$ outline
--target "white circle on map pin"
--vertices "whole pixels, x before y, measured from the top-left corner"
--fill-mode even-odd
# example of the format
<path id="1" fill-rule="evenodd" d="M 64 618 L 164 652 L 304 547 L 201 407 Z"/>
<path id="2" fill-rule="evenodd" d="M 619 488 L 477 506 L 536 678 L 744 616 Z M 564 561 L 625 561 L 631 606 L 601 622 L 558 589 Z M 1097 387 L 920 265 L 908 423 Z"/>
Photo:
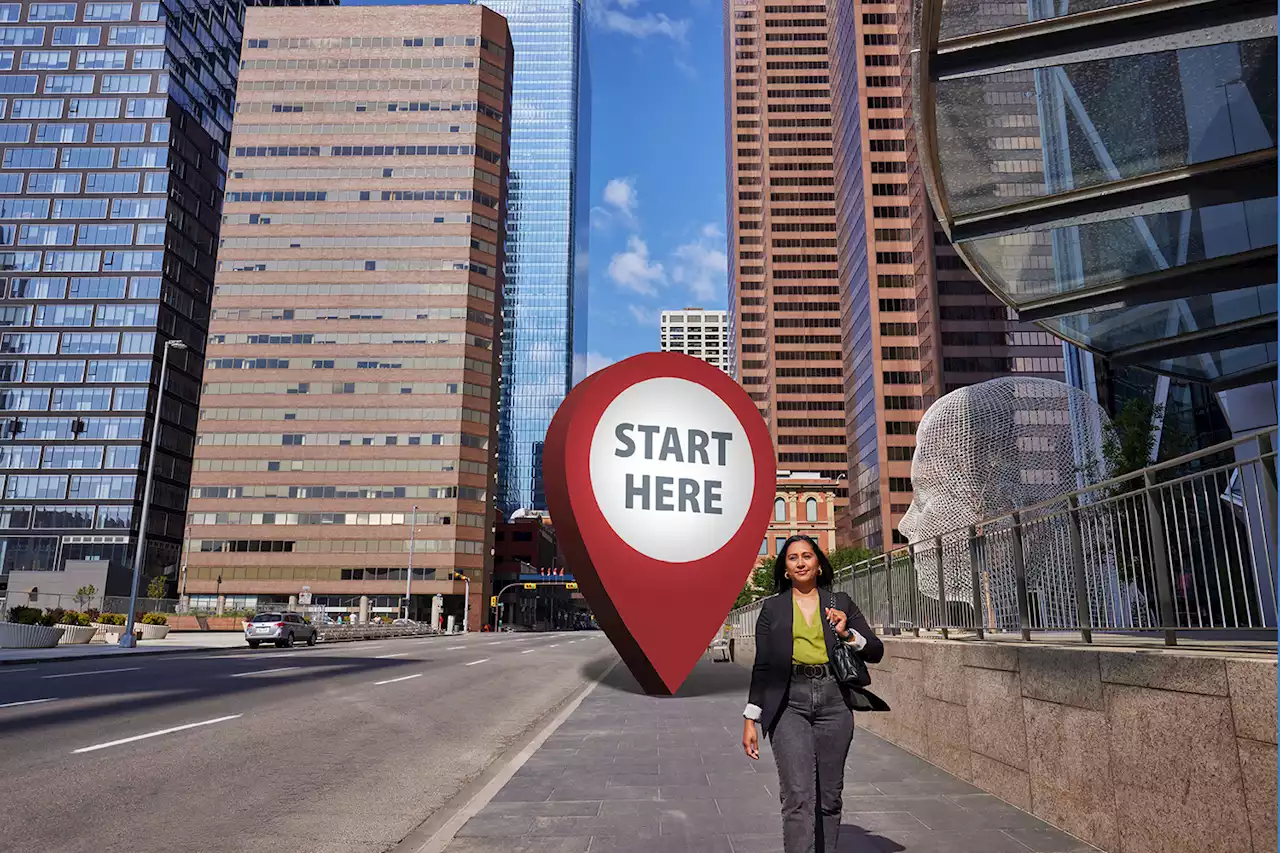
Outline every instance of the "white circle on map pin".
<path id="1" fill-rule="evenodd" d="M 755 486 L 754 458 L 745 428 L 727 404 L 716 393 L 693 381 L 671 377 L 660 377 L 639 382 L 619 394 L 606 408 L 593 434 L 590 452 L 590 477 L 595 499 L 611 529 L 628 545 L 648 558 L 675 563 L 691 562 L 713 554 L 729 542 L 741 526 L 749 510 Z M 719 481 L 719 514 L 656 510 L 656 477 L 685 478 L 699 483 L 699 510 L 704 508 L 705 481 Z M 730 434 L 732 438 L 725 442 L 725 465 L 719 466 L 717 442 L 711 440 L 707 452 L 710 465 L 688 459 L 690 429 Z M 645 459 L 645 436 L 633 428 L 629 434 L 636 451 L 626 458 L 615 453 L 624 446 L 615 433 L 619 424 L 654 425 L 661 427 L 653 441 L 653 459 Z M 651 486 L 649 508 L 645 510 L 637 498 L 629 509 L 626 502 L 627 473 L 637 485 L 649 474 Z M 680 437 L 682 461 L 657 459 L 667 427 L 675 427 Z"/>

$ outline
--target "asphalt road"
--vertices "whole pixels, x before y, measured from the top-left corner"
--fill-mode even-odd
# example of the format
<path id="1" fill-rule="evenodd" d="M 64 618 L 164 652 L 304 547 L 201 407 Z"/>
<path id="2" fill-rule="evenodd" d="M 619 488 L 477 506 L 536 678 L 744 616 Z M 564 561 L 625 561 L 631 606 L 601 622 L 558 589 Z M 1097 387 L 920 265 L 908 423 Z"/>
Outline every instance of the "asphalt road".
<path id="1" fill-rule="evenodd" d="M 221 853 L 362 853 L 387 850 L 444 805 L 517 739 L 617 659 L 600 631 L 562 634 L 479 635 L 390 640 L 295 649 L 151 656 L 0 668 L 0 851 L 98 851 Z"/>

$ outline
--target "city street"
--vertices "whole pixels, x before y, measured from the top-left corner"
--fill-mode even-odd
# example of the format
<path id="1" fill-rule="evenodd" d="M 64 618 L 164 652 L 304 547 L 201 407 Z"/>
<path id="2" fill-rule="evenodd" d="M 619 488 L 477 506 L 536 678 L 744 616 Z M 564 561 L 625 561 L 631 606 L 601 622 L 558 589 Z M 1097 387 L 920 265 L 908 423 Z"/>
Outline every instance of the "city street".
<path id="1" fill-rule="evenodd" d="M 4 802 L 6 832 L 0 835 L 0 851 L 190 851 L 306 851 L 316 853 L 387 850 L 429 817 L 533 725 L 609 667 L 617 657 L 601 632 L 448 636 L 282 650 L 264 649 L 0 667 L 0 802 Z"/>

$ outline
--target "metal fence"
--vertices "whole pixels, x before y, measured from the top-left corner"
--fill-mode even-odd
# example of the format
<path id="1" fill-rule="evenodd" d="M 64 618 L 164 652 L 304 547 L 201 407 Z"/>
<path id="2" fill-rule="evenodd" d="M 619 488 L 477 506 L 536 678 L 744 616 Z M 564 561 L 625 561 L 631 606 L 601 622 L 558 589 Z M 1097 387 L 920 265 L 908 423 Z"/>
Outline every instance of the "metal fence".
<path id="1" fill-rule="evenodd" d="M 1235 639 L 1251 631 L 1274 642 L 1277 623 L 1276 573 L 1277 553 L 1276 429 L 1271 429 L 1200 451 L 925 540 L 837 571 L 835 588 L 850 594 L 873 626 L 889 634 L 966 631 L 982 637 L 988 632 L 1019 634 L 1028 641 L 1034 632 L 1076 631 L 1088 643 L 1094 631 L 1161 636 L 1171 646 L 1179 633 L 1220 631 Z M 759 602 L 729 614 L 735 637 L 753 635 Z"/>
<path id="2" fill-rule="evenodd" d="M 16 606 L 28 606 L 43 609 L 57 609 L 82 611 L 92 609 L 107 613 L 127 613 L 129 605 L 129 596 L 104 596 L 99 593 L 88 595 L 65 593 L 35 592 L 10 590 L 5 598 L 0 598 L 0 611 Z M 137 601 L 136 613 L 160 612 L 165 613 L 176 613 L 179 601 L 175 599 L 157 599 L 140 597 Z"/>

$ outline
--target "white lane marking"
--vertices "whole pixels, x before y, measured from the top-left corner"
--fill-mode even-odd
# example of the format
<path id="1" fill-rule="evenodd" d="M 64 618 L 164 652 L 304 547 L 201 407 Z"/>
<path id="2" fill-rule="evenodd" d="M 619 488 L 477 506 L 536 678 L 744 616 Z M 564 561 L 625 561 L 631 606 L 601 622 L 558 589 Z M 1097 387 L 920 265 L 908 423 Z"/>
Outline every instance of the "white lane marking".
<path id="1" fill-rule="evenodd" d="M 537 650 L 533 649 L 529 649 L 521 652 L 519 653 L 522 654 L 527 654 L 532 653 Z"/>
<path id="2" fill-rule="evenodd" d="M 397 652 L 399 653 L 394 653 L 377 656 L 375 659 L 383 659 L 396 658 L 405 656 L 409 654 L 408 652 Z"/>
<path id="3" fill-rule="evenodd" d="M 454 646 L 450 647 L 447 647 L 446 650 L 459 650 L 465 648 L 464 646 Z"/>
<path id="4" fill-rule="evenodd" d="M 557 642 L 556 644 L 552 644 L 547 647 L 548 648 L 555 648 L 559 646 L 559 645 Z"/>
<path id="5" fill-rule="evenodd" d="M 502 643 L 500 642 L 491 642 L 484 644 L 490 646 L 500 645 Z"/>
<path id="6" fill-rule="evenodd" d="M 35 671 L 35 667 L 20 668 L 16 669 L 11 669 L 0 667 L 0 675 Z"/>
<path id="7" fill-rule="evenodd" d="M 135 671 L 139 671 L 142 667 L 131 667 L 129 668 L 119 668 L 56 674 L 42 676 L 43 679 L 56 679 L 83 676 L 99 675 Z"/>
<path id="8" fill-rule="evenodd" d="M 375 686 L 379 686 L 389 684 L 415 679 L 421 677 L 423 673 L 414 674 L 377 682 L 374 682 Z"/>
<path id="9" fill-rule="evenodd" d="M 4 704 L 0 704 L 0 709 L 7 708 L 46 703 L 56 701 L 56 698 L 43 698 L 39 699 L 13 702 Z"/>
<path id="10" fill-rule="evenodd" d="M 126 744 L 182 731 L 216 724 L 240 718 L 242 714 L 235 714 L 183 725 L 90 746 L 74 750 L 71 754 L 81 754 Z"/>
<path id="11" fill-rule="evenodd" d="M 465 666 L 472 666 L 484 663 L 489 661 L 491 659 L 482 659 L 467 663 Z"/>
<path id="12" fill-rule="evenodd" d="M 292 671 L 300 669 L 298 666 L 283 667 L 265 670 L 261 670 L 237 673 L 229 676 L 230 677 L 238 678 L 269 674 Z"/>

